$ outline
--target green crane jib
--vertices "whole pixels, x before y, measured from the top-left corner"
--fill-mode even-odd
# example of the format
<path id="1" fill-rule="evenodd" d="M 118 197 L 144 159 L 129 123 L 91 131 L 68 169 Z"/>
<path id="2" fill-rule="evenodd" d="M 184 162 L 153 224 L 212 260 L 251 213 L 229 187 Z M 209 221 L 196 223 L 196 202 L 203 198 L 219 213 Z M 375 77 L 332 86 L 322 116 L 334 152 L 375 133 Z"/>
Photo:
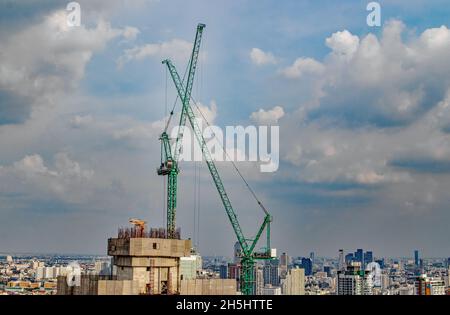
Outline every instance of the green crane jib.
<path id="1" fill-rule="evenodd" d="M 172 155 L 170 140 L 167 131 L 173 112 L 171 114 L 164 131 L 160 137 L 162 147 L 161 166 L 157 171 L 158 175 L 164 176 L 168 176 L 167 193 L 167 232 L 168 238 L 175 239 L 176 221 L 177 193 L 177 177 L 179 172 L 178 161 L 180 153 L 184 127 L 186 122 L 185 108 L 186 108 L 185 104 L 190 102 L 195 73 L 196 70 L 203 30 L 205 26 L 204 24 L 199 24 L 198 26 L 193 48 L 189 63 L 189 71 L 185 90 L 179 91 L 179 96 L 183 105 L 179 125 L 178 133 L 173 154 Z M 182 86 L 181 80 L 177 82 L 178 86 Z"/>
<path id="2" fill-rule="evenodd" d="M 272 259 L 270 244 L 270 225 L 272 218 L 260 201 L 255 198 L 265 214 L 263 222 L 254 239 L 247 239 L 243 233 L 236 214 L 232 206 L 224 186 L 202 133 L 190 104 L 190 90 L 193 88 L 188 79 L 185 89 L 176 69 L 172 62 L 168 59 L 163 61 L 169 71 L 178 93 L 179 98 L 182 100 L 182 114 L 180 128 L 184 127 L 186 118 L 187 117 L 196 137 L 215 185 L 242 250 L 241 259 L 241 290 L 244 295 L 250 295 L 254 294 L 255 285 L 254 280 L 254 267 L 256 259 Z M 264 230 L 266 230 L 267 240 L 266 248 L 261 252 L 254 252 L 255 248 Z M 164 151 L 166 155 L 170 154 L 170 146 L 168 138 L 164 141 Z M 205 26 L 203 23 L 198 25 L 196 39 L 201 37 L 201 32 Z M 193 62 L 196 58 L 191 57 L 191 63 L 190 67 L 195 70 L 195 64 L 193 67 Z M 175 162 L 173 166 L 178 174 L 178 168 Z M 194 46 L 193 57 L 196 51 L 195 44 Z M 181 140 L 177 137 L 177 143 Z"/>

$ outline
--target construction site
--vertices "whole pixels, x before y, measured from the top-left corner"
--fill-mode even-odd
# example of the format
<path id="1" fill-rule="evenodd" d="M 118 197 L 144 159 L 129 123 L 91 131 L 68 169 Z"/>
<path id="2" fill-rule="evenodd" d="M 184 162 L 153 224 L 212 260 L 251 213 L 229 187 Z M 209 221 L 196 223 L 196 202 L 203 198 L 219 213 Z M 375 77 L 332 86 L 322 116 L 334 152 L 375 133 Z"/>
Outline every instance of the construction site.
<path id="1" fill-rule="evenodd" d="M 194 106 L 200 111 L 192 97 L 192 92 L 205 24 L 198 24 L 191 54 L 185 74 L 181 77 L 171 60 L 165 59 L 162 63 L 166 68 L 176 88 L 177 98 L 160 138 L 161 144 L 161 163 L 157 170 L 157 175 L 164 177 L 167 185 L 166 208 L 167 226 L 163 228 L 149 228 L 144 220 L 130 219 L 131 226 L 119 229 L 116 237 L 108 239 L 107 252 L 112 258 L 112 271 L 110 276 L 94 276 L 80 275 L 79 285 L 71 286 L 65 277 L 58 278 L 58 294 L 63 295 L 232 295 L 240 294 L 247 295 L 255 295 L 255 265 L 257 260 L 271 260 L 277 255 L 270 245 L 270 224 L 273 219 L 233 161 L 233 166 L 247 188 L 249 193 L 263 213 L 262 223 L 257 229 L 257 234 L 250 238 L 244 234 L 234 209 L 199 126 L 194 111 Z M 240 247 L 240 269 L 239 284 L 236 279 L 198 278 L 183 279 L 180 270 L 180 261 L 184 258 L 196 253 L 191 239 L 182 239 L 181 231 L 176 225 L 178 177 L 180 171 L 179 160 L 184 129 L 188 122 L 200 147 L 209 172 Z M 170 138 L 167 131 L 174 116 L 177 100 L 181 103 L 178 136 L 174 139 Z M 266 245 L 259 251 L 255 250 L 260 239 L 265 239 Z"/>

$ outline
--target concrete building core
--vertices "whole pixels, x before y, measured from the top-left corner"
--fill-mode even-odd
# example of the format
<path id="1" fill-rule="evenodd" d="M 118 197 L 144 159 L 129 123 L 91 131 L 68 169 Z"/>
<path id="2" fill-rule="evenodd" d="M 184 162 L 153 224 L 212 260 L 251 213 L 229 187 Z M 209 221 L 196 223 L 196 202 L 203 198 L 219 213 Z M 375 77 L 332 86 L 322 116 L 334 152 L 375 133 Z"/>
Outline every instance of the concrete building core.
<path id="1" fill-rule="evenodd" d="M 168 239 L 158 238 L 110 238 L 108 241 L 108 255 L 113 257 L 112 263 L 115 268 L 115 274 L 118 280 L 133 280 L 138 282 L 139 294 L 179 294 L 181 289 L 180 276 L 180 258 L 185 257 L 190 255 L 192 244 L 191 240 Z"/>

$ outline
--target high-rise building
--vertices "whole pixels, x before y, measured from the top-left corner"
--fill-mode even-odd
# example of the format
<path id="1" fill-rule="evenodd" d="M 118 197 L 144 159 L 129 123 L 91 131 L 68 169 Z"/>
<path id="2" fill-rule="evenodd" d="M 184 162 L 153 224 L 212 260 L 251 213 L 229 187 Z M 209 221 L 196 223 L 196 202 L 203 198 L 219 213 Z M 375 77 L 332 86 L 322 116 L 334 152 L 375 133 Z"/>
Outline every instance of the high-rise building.
<path id="1" fill-rule="evenodd" d="M 363 249 L 357 249 L 357 250 L 354 255 L 355 262 L 356 261 L 363 263 L 363 258 L 364 254 Z"/>
<path id="2" fill-rule="evenodd" d="M 313 267 L 315 263 L 315 254 L 316 253 L 312 252 L 310 254 L 310 259 L 312 263 Z"/>
<path id="3" fill-rule="evenodd" d="M 263 268 L 264 280 L 264 285 L 271 284 L 269 285 L 275 286 L 279 286 L 280 282 L 280 269 L 278 265 L 278 259 L 273 259 L 275 260 L 267 261 L 265 264 Z"/>
<path id="4" fill-rule="evenodd" d="M 353 253 L 348 253 L 350 254 L 345 255 L 345 264 L 347 265 L 351 264 L 351 262 L 355 260 Z"/>
<path id="5" fill-rule="evenodd" d="M 254 293 L 255 291 L 256 295 L 263 295 L 264 281 L 264 274 L 263 269 L 261 266 L 257 265 L 255 268 L 255 288 Z"/>
<path id="6" fill-rule="evenodd" d="M 353 271 L 351 266 L 349 266 L 347 271 L 338 271 L 338 275 L 337 278 L 338 282 L 337 287 L 337 295 L 362 295 L 363 291 L 363 275 L 358 272 Z"/>
<path id="7" fill-rule="evenodd" d="M 313 273 L 313 267 L 312 262 L 310 258 L 302 258 L 301 263 L 302 268 L 305 270 L 305 275 L 307 276 L 311 276 Z"/>
<path id="8" fill-rule="evenodd" d="M 372 251 L 368 251 L 364 253 L 364 266 L 366 266 L 372 262 L 374 261 L 373 258 L 373 253 Z"/>
<path id="9" fill-rule="evenodd" d="M 280 257 L 280 266 L 279 264 L 280 270 L 280 277 L 284 279 L 286 276 L 288 270 L 289 260 L 289 256 L 285 253 L 283 253 Z"/>
<path id="10" fill-rule="evenodd" d="M 283 280 L 282 287 L 282 294 L 285 295 L 304 295 L 305 293 L 305 274 L 304 269 L 299 268 L 296 268 L 289 270 L 288 275 L 287 273 L 286 279 Z"/>
<path id="11" fill-rule="evenodd" d="M 197 275 L 197 271 L 201 270 L 201 256 L 197 255 L 190 255 L 192 256 L 185 257 L 181 257 L 180 260 L 180 279 L 183 280 L 191 280 L 196 279 Z"/>
<path id="12" fill-rule="evenodd" d="M 337 295 L 372 295 L 373 285 L 371 279 L 370 273 L 360 269 L 360 263 L 355 263 L 348 266 L 346 271 L 338 271 L 338 275 L 337 278 L 338 282 L 337 287 Z"/>
<path id="13" fill-rule="evenodd" d="M 6 258 L 6 262 L 10 264 L 11 263 L 13 263 L 13 260 L 12 256 L 8 255 Z"/>
<path id="14" fill-rule="evenodd" d="M 339 251 L 338 266 L 338 270 L 340 271 L 344 270 L 345 266 L 344 256 L 344 252 L 343 249 L 340 249 Z"/>
<path id="15" fill-rule="evenodd" d="M 228 263 L 228 278 L 231 279 L 239 279 L 240 277 L 240 270 L 241 268 L 239 264 L 234 264 L 230 263 L 229 265 Z"/>
<path id="16" fill-rule="evenodd" d="M 323 270 L 327 275 L 327 277 L 331 277 L 331 267 L 329 266 L 325 266 L 324 265 Z"/>
<path id="17" fill-rule="evenodd" d="M 418 277 L 417 276 L 415 283 L 415 289 L 416 295 L 446 295 L 446 290 L 445 283 L 443 279 L 439 278 L 428 277 L 427 275 L 422 275 Z"/>
<path id="18" fill-rule="evenodd" d="M 239 264 L 234 264 L 230 263 L 229 265 L 228 263 L 228 279 L 236 279 L 237 291 L 241 290 L 240 289 L 240 281 L 241 269 L 241 265 Z"/>
<path id="19" fill-rule="evenodd" d="M 418 267 L 419 267 L 419 251 L 417 250 L 414 251 L 414 256 L 415 266 Z"/>
<path id="20" fill-rule="evenodd" d="M 363 290 L 363 295 L 373 295 L 374 285 L 374 281 L 375 279 L 372 273 L 371 272 L 366 270 L 364 273 Z"/>
<path id="21" fill-rule="evenodd" d="M 385 263 L 384 258 L 383 259 L 379 259 L 374 261 L 379 264 L 380 268 L 383 269 L 385 268 Z"/>

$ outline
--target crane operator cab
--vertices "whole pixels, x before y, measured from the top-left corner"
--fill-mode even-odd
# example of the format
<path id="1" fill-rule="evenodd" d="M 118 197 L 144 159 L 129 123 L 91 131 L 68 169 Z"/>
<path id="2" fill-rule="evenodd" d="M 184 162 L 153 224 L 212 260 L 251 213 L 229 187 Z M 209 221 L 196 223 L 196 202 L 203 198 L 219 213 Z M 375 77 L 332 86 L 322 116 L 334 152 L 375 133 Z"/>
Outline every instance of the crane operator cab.
<path id="1" fill-rule="evenodd" d="M 157 170 L 158 175 L 167 175 L 173 170 L 174 166 L 175 163 L 171 160 L 169 160 L 164 162 L 163 162 Z"/>

